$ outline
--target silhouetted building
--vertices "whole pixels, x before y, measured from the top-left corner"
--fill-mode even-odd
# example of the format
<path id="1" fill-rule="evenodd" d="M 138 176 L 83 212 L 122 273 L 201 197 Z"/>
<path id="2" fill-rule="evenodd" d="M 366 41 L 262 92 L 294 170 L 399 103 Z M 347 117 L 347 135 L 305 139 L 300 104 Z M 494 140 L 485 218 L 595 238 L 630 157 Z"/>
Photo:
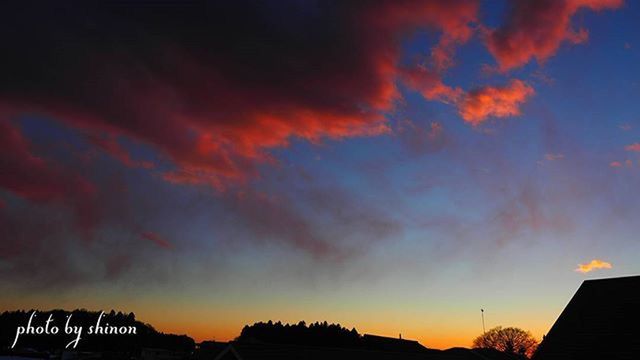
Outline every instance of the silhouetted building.
<path id="1" fill-rule="evenodd" d="M 364 334 L 362 339 L 365 348 L 369 350 L 389 351 L 402 352 L 423 352 L 428 349 L 422 345 L 417 341 L 398 338 L 385 337 L 376 335 Z"/>
<path id="2" fill-rule="evenodd" d="M 602 359 L 610 360 L 623 359 L 640 359 L 640 276 L 625 277 L 584 281 L 542 342 L 533 358 L 535 360 L 543 360 Z"/>
<path id="3" fill-rule="evenodd" d="M 194 355 L 194 359 L 199 360 L 211 360 L 216 358 L 218 354 L 219 354 L 228 347 L 229 344 L 226 342 L 204 341 L 196 345 L 196 347 Z"/>
<path id="4" fill-rule="evenodd" d="M 158 348 L 142 348 L 140 358 L 142 360 L 181 360 L 189 358 L 190 354 L 186 352 L 182 351 L 169 350 Z"/>
<path id="5" fill-rule="evenodd" d="M 256 343 L 247 343 L 231 342 L 228 347 L 212 360 L 357 360 L 361 359 L 366 360 L 516 360 L 516 357 L 490 349 L 473 349 L 455 348 L 443 351 L 424 348 L 420 351 L 389 351 L 352 348 L 339 348 L 276 344 Z"/>

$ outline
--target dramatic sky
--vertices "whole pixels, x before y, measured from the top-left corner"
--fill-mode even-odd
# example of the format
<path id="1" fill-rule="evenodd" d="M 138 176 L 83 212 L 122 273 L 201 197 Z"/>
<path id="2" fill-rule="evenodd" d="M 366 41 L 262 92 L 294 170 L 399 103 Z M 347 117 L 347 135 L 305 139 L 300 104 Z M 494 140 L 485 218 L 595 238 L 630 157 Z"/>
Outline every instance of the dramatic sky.
<path id="1" fill-rule="evenodd" d="M 584 278 L 639 274 L 640 232 L 640 2 L 619 0 L 421 1 L 310 1 L 146 2 L 3 1 L 0 11 L 0 289 L 0 308 L 81 308 L 131 311 L 160 330 L 188 334 L 198 339 L 227 340 L 237 335 L 244 324 L 267 320 L 336 322 L 361 332 L 417 339 L 428 347 L 468 346 L 481 331 L 480 308 L 484 308 L 487 326 L 517 326 L 543 336 Z"/>

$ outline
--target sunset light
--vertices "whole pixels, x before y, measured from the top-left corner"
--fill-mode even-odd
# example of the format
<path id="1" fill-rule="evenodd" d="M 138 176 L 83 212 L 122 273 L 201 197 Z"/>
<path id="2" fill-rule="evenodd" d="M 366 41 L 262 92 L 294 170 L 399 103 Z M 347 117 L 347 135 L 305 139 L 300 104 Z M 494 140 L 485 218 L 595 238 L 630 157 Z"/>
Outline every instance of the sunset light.
<path id="1" fill-rule="evenodd" d="M 30 1 L 8 0 L 0 5 L 0 261 L 0 360 L 36 351 L 41 358 L 70 358 L 86 351 L 126 344 L 125 359 L 160 359 L 154 348 L 196 357 L 195 351 L 212 351 L 205 359 L 231 360 L 234 353 L 291 350 L 252 348 L 256 344 L 321 347 L 325 353 L 294 358 L 358 358 L 352 354 L 330 355 L 332 347 L 343 346 L 351 351 L 405 351 L 448 350 L 495 360 L 494 350 L 531 358 L 544 338 L 560 353 L 570 337 L 561 331 L 588 322 L 566 314 L 556 333 L 550 331 L 566 307 L 579 316 L 590 316 L 592 292 L 634 284 L 634 280 L 597 282 L 640 275 L 640 0 L 184 0 Z M 97 318 L 115 328 L 138 330 L 129 338 L 92 338 L 80 330 L 95 326 Z M 601 336 L 606 323 L 571 331 L 581 345 Z M 67 356 L 46 347 L 76 340 L 77 354 Z M 601 321 L 639 319 L 627 310 L 613 311 Z M 620 290 L 619 302 L 636 304 Z M 47 333 L 56 324 L 61 334 Z M 621 358 L 640 358 L 632 351 Z"/>

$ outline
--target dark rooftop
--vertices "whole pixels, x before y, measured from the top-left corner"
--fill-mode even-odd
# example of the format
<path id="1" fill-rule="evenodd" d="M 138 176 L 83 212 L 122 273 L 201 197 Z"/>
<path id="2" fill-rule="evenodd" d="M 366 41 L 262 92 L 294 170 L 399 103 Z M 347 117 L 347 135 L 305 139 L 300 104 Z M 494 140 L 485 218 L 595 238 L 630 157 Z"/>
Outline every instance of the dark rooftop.
<path id="1" fill-rule="evenodd" d="M 590 280 L 584 281 L 557 320 L 541 344 L 533 359 L 537 360 L 570 359 L 583 359 L 598 358 L 610 360 L 621 359 L 640 359 L 640 276 Z"/>
<path id="2" fill-rule="evenodd" d="M 257 343 L 243 343 L 231 342 L 229 347 L 217 356 L 214 360 L 344 360 L 364 359 L 369 360 L 516 360 L 513 356 L 489 349 L 475 349 L 455 348 L 443 351 L 427 349 L 418 352 L 412 351 L 391 351 L 349 348 L 339 348 Z"/>

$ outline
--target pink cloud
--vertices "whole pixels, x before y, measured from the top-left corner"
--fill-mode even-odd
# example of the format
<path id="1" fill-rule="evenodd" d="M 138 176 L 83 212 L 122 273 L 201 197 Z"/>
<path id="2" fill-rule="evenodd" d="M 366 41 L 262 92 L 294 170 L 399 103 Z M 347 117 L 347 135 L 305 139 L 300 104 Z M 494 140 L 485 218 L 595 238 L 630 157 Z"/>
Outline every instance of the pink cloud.
<path id="1" fill-rule="evenodd" d="M 627 151 L 634 152 L 640 152 L 640 143 L 636 143 L 632 144 L 625 146 L 625 150 Z"/>

